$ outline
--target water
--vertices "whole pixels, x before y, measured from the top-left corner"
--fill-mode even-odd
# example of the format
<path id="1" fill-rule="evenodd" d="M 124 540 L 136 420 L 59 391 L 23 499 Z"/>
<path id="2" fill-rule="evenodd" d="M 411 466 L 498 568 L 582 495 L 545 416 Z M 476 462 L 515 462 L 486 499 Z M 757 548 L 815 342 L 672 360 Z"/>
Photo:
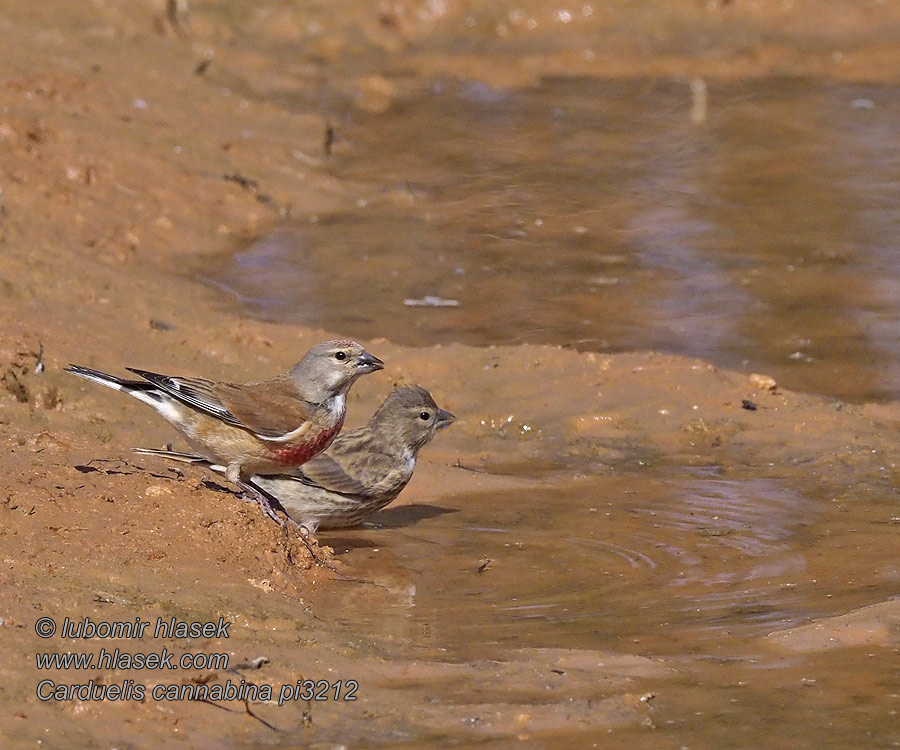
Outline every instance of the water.
<path id="1" fill-rule="evenodd" d="M 299 220 L 202 270 L 200 278 L 230 292 L 252 315 L 345 331 L 364 339 L 384 335 L 411 346 L 456 341 L 472 344 L 546 342 L 599 351 L 648 349 L 692 355 L 731 367 L 770 372 L 789 389 L 818 391 L 851 400 L 886 399 L 900 395 L 900 363 L 895 342 L 900 325 L 900 268 L 895 259 L 900 237 L 900 97 L 896 88 L 789 79 L 709 84 L 707 120 L 691 121 L 691 89 L 686 81 L 553 79 L 528 90 L 504 90 L 477 83 L 431 82 L 398 101 L 384 114 L 365 114 L 334 100 L 338 141 L 327 168 L 351 186 L 347 211 Z M 404 302 L 430 297 L 457 302 L 455 307 L 410 307 Z"/>
<path id="2" fill-rule="evenodd" d="M 900 298 L 900 208 L 900 98 L 898 88 L 791 79 L 709 83 L 706 120 L 692 120 L 690 81 L 557 79 L 529 89 L 505 90 L 474 82 L 427 81 L 399 98 L 382 114 L 367 114 L 329 94 L 337 135 L 334 154 L 324 165 L 347 187 L 346 211 L 298 219 L 198 272 L 205 282 L 226 290 L 252 315 L 412 345 L 549 342 L 592 351 L 659 350 L 695 356 L 726 366 L 772 373 L 783 386 L 860 401 L 898 397 Z M 445 739 L 465 742 L 471 730 L 443 724 L 466 701 L 547 706 L 548 653 L 649 657 L 673 671 L 665 677 L 635 676 L 628 690 L 658 692 L 654 714 L 665 732 L 620 735 L 635 747 L 744 747 L 757 737 L 764 747 L 857 746 L 863 736 L 878 746 L 896 746 L 896 669 L 887 646 L 793 654 L 771 649 L 763 636 L 897 597 L 895 497 L 883 483 L 849 485 L 835 498 L 801 468 L 715 466 L 701 471 L 661 463 L 640 473 L 594 471 L 586 458 L 577 481 L 548 444 L 544 470 L 516 467 L 521 488 L 499 492 L 447 494 L 436 507 L 402 506 L 374 517 L 384 527 L 322 535 L 363 582 L 341 581 L 313 596 L 313 610 L 348 639 L 380 654 L 391 689 Z M 575 730 L 566 718 L 548 736 L 547 747 L 591 746 L 597 729 Z M 594 700 L 596 671 L 563 684 L 571 700 Z M 441 679 L 447 664 L 468 665 L 478 677 Z M 406 300 L 444 299 L 448 306 L 410 306 Z M 412 663 L 426 671 L 415 678 L 398 666 Z"/>
<path id="3" fill-rule="evenodd" d="M 868 649 L 798 655 L 765 647 L 765 634 L 841 613 L 896 594 L 896 580 L 887 569 L 895 541 L 891 531 L 867 533 L 893 502 L 884 497 L 851 512 L 827 499 L 804 495 L 795 482 L 760 479 L 729 480 L 683 474 L 662 478 L 636 474 L 584 479 L 517 491 L 449 495 L 439 504 L 446 513 L 419 514 L 415 505 L 390 509 L 374 519 L 383 527 L 324 536 L 354 572 L 369 582 L 342 582 L 317 593 L 312 607 L 350 642 L 362 640 L 376 644 L 388 670 L 393 661 L 465 665 L 474 676 L 486 661 L 498 677 L 481 696 L 478 676 L 462 684 L 424 671 L 409 687 L 430 686 L 426 692 L 452 716 L 459 703 L 513 700 L 541 705 L 547 700 L 545 678 L 511 674 L 521 666 L 542 676 L 561 652 L 570 696 L 602 694 L 602 682 L 617 668 L 614 654 L 651 655 L 673 673 L 665 680 L 635 672 L 630 689 L 659 691 L 653 713 L 665 733 L 633 737 L 638 747 L 658 747 L 660 741 L 679 741 L 691 747 L 738 746 L 743 731 L 764 732 L 766 748 L 797 741 L 808 747 L 829 747 L 836 734 L 853 743 L 868 720 L 873 740 L 888 742 L 893 734 L 881 718 L 892 702 L 884 693 L 896 674 L 892 660 L 873 660 Z M 579 680 L 576 653 L 600 663 L 593 686 Z M 873 694 L 867 706 L 846 698 L 848 687 Z M 577 735 L 579 744 L 598 733 L 590 729 Z M 559 734 L 547 746 L 567 746 Z M 831 717 L 821 704 L 833 705 L 839 714 Z"/>
<path id="4" fill-rule="evenodd" d="M 622 476 L 481 496 L 452 496 L 448 505 L 458 513 L 413 523 L 409 528 L 391 521 L 410 511 L 401 507 L 372 518 L 386 530 L 370 529 L 350 536 L 326 534 L 326 540 L 354 562 L 354 571 L 407 570 L 414 584 L 410 593 L 368 618 L 351 609 L 344 624 L 376 635 L 382 628 L 396 635 L 399 621 L 407 621 L 409 633 L 419 634 L 427 621 L 427 637 L 410 636 L 418 646 L 441 648 L 451 657 L 485 657 L 512 643 L 520 647 L 612 648 L 635 638 L 655 654 L 680 653 L 688 640 L 694 648 L 716 651 L 726 631 L 731 641 L 745 641 L 825 615 L 841 613 L 895 590 L 890 576 L 879 586 L 879 556 L 890 552 L 887 536 L 869 547 L 864 558 L 874 566 L 848 586 L 837 577 L 822 591 L 823 579 L 835 576 L 814 559 L 833 542 L 826 537 L 848 533 L 834 526 L 839 516 L 829 503 L 807 497 L 775 480 L 664 480 Z M 438 553 L 441 565 L 427 564 Z"/>

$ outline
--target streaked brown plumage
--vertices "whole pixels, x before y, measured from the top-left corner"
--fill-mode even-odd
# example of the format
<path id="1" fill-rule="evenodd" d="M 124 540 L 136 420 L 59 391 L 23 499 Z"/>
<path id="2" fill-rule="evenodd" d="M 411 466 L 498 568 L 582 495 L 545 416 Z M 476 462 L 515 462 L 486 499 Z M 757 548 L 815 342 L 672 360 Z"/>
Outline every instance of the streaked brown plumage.
<path id="1" fill-rule="evenodd" d="M 241 384 L 223 383 L 197 378 L 167 376 L 131 368 L 143 380 L 126 380 L 81 366 L 69 365 L 67 371 L 131 395 L 152 407 L 183 433 L 193 448 L 205 458 L 225 466 L 225 475 L 231 482 L 242 483 L 255 474 L 281 473 L 303 464 L 328 446 L 341 429 L 346 411 L 346 393 L 359 376 L 383 368 L 383 363 L 353 341 L 329 341 L 312 348 L 290 372 L 268 379 Z"/>
<path id="2" fill-rule="evenodd" d="M 252 477 L 246 484 L 253 489 L 278 501 L 293 520 L 314 532 L 318 527 L 339 528 L 355 525 L 372 513 L 386 506 L 398 496 L 412 476 L 419 450 L 434 437 L 437 430 L 456 421 L 452 414 L 438 407 L 427 390 L 418 386 L 407 385 L 396 388 L 385 400 L 365 426 L 342 433 L 326 451 L 288 474 Z M 194 455 L 137 448 L 138 453 L 151 454 L 204 465 L 224 474 L 224 467 Z"/>

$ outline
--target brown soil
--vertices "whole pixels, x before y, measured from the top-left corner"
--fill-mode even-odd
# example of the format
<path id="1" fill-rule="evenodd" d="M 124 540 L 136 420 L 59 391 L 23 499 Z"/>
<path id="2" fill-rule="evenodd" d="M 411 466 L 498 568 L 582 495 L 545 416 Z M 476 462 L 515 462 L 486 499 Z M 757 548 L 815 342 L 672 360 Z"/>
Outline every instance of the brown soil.
<path id="1" fill-rule="evenodd" d="M 0 529 L 4 569 L 0 602 L 0 693 L 7 718 L 0 733 L 4 747 L 256 746 L 290 742 L 355 742 L 439 736 L 477 712 L 471 736 L 522 737 L 646 722 L 648 702 L 639 700 L 669 668 L 649 658 L 541 652 L 541 661 L 568 665 L 571 704 L 519 705 L 515 694 L 468 705 L 457 714 L 429 704 L 431 686 L 474 681 L 532 687 L 531 652 L 498 664 L 387 663 L 380 649 L 343 640 L 307 604 L 314 592 L 366 574 L 334 560 L 335 571 L 313 563 L 304 544 L 263 519 L 256 508 L 204 481 L 204 473 L 129 455 L 128 446 L 162 446 L 174 439 L 170 428 L 130 400 L 62 373 L 69 361 L 121 373 L 123 365 L 238 380 L 275 374 L 331 333 L 251 321 L 226 310 L 216 294 L 185 279 L 184 268 L 275 226 L 282 218 L 327 212 L 353 200 L 356 186 L 332 178 L 321 153 L 327 118 L 316 112 L 246 104 L 240 90 L 301 92 L 326 83 L 357 95 L 360 107 L 378 109 L 396 93 L 382 73 L 405 69 L 411 78 L 439 72 L 526 81 L 542 73 L 733 75 L 804 73 L 881 81 L 900 68 L 900 12 L 893 4 L 828 2 L 615 3 L 573 21 L 562 37 L 549 4 L 532 1 L 501 17 L 485 3 L 403 3 L 381 10 L 362 2 L 336 11 L 290 3 L 238 4 L 230 15 L 212 3 L 190 3 L 190 15 L 166 14 L 162 2 L 2 2 L 0 126 L 0 430 L 5 448 L 0 464 Z M 740 476 L 777 461 L 789 476 L 813 475 L 821 487 L 841 488 L 895 470 L 891 459 L 900 408 L 842 407 L 825 399 L 759 388 L 744 374 L 718 371 L 705 363 L 646 353 L 599 357 L 551 347 L 411 349 L 393 345 L 388 337 L 364 343 L 390 367 L 354 387 L 350 422 L 361 422 L 395 382 L 421 382 L 462 419 L 426 449 L 414 481 L 399 503 L 425 503 L 474 489 L 514 489 L 561 462 L 609 473 L 639 456 L 671 466 L 719 462 Z M 81 650 L 81 643 L 37 639 L 33 624 L 41 616 L 119 620 L 169 618 L 234 621 L 229 640 L 195 641 L 183 650 L 228 651 L 233 664 L 267 656 L 263 680 L 276 685 L 331 674 L 360 681 L 360 702 L 347 706 L 296 702 L 286 706 L 144 701 L 140 703 L 39 702 L 34 653 L 45 648 Z M 296 70 L 267 69 L 265 45 L 299 45 Z M 488 53 L 446 57 L 440 42 L 466 30 Z M 491 64 L 491 49 L 504 43 L 526 47 L 510 66 Z M 174 682 L 237 679 L 234 673 L 180 672 Z M 529 53 L 531 17 L 545 46 Z M 896 637 L 892 618 L 878 631 L 883 644 Z M 392 687 L 401 680 L 411 685 L 401 706 Z M 361 69 L 377 53 L 384 62 L 381 71 Z M 148 685 L 169 680 L 147 671 L 139 678 Z M 691 53 L 697 35 L 708 41 L 703 54 Z M 106 683 L 135 675 L 104 672 Z M 756 412 L 740 408 L 744 398 L 760 404 Z"/>

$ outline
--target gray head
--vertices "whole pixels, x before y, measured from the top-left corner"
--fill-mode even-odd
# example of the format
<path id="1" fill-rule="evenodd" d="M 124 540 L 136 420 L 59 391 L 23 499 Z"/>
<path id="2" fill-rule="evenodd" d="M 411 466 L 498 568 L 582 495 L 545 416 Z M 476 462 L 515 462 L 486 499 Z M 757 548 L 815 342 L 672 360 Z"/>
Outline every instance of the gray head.
<path id="1" fill-rule="evenodd" d="M 436 431 L 449 425 L 457 419 L 449 412 L 438 407 L 430 393 L 419 385 L 404 385 L 394 389 L 377 410 L 370 420 L 369 425 L 372 429 L 396 439 L 415 453 L 435 436 Z"/>
<path id="2" fill-rule="evenodd" d="M 346 340 L 332 340 L 320 344 L 312 348 L 291 370 L 290 375 L 296 385 L 309 401 L 320 402 L 337 394 L 345 393 L 359 376 L 383 369 L 384 363 L 369 353 L 357 342 Z"/>

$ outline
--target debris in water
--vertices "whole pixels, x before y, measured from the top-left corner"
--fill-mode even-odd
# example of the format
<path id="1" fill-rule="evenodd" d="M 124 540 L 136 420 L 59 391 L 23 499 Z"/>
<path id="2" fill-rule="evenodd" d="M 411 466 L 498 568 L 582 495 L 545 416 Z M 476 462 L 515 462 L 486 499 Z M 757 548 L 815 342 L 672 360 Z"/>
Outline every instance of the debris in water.
<path id="1" fill-rule="evenodd" d="M 403 304 L 410 307 L 459 307 L 459 300 L 447 299 L 431 295 L 427 295 L 420 299 L 404 299 Z"/>
<path id="2" fill-rule="evenodd" d="M 476 570 L 476 574 L 481 574 L 487 570 L 495 560 L 488 558 L 483 558 L 481 563 Z"/>

